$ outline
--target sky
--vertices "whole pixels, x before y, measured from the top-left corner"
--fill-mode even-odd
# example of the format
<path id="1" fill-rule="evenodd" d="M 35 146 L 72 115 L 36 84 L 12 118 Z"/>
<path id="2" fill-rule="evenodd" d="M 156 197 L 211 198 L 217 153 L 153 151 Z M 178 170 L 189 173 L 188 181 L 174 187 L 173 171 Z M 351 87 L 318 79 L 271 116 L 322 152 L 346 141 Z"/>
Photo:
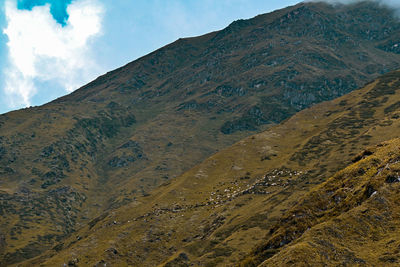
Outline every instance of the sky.
<path id="1" fill-rule="evenodd" d="M 298 0 L 127 0 L 0 0 L 0 114 L 16 109 L 43 104 L 75 90 L 105 73 L 128 63 L 180 38 L 195 36 L 222 29 L 235 20 L 249 18 L 301 2 Z"/>

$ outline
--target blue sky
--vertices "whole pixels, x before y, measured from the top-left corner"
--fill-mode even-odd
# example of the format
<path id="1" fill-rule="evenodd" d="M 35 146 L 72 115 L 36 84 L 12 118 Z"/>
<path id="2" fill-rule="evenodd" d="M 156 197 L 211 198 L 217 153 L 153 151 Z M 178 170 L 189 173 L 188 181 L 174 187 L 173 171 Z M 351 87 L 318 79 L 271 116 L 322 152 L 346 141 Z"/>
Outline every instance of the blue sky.
<path id="1" fill-rule="evenodd" d="M 179 38 L 199 35 L 224 28 L 234 20 L 247 18 L 298 3 L 301 0 L 128 0 L 0 0 L 0 113 L 28 106 L 40 105 L 73 91 L 101 74 L 121 66 Z"/>
<path id="2" fill-rule="evenodd" d="M 72 0 L 18 0 L 17 5 L 18 9 L 23 10 L 32 10 L 34 7 L 43 5 L 48 4 L 50 5 L 50 11 L 54 19 L 59 23 L 64 26 L 65 26 L 68 19 L 67 7 L 70 3 L 71 5 Z"/>

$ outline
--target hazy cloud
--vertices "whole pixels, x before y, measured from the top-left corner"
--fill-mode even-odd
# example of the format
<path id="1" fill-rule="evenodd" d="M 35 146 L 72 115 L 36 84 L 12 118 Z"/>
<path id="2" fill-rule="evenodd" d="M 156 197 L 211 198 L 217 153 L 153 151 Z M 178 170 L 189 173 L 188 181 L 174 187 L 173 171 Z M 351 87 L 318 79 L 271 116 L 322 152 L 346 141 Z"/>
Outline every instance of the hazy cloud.
<path id="1" fill-rule="evenodd" d="M 7 0 L 5 4 L 5 10 L 7 26 L 3 33 L 8 36 L 9 64 L 5 71 L 5 91 L 9 99 L 10 107 L 28 106 L 32 97 L 37 93 L 36 82 L 43 82 L 50 81 L 55 82 L 70 92 L 99 75 L 99 70 L 90 55 L 91 46 L 90 39 L 101 34 L 103 8 L 97 0 L 77 0 L 68 6 L 67 11 L 69 15 L 68 21 L 64 27 L 55 21 L 51 14 L 49 5 L 32 7 L 32 10 L 19 10 L 14 0 Z"/>
<path id="2" fill-rule="evenodd" d="M 334 4 L 349 4 L 366 1 L 375 2 L 386 5 L 393 8 L 400 8 L 400 1 L 398 0 L 309 0 L 305 2 L 326 2 Z"/>

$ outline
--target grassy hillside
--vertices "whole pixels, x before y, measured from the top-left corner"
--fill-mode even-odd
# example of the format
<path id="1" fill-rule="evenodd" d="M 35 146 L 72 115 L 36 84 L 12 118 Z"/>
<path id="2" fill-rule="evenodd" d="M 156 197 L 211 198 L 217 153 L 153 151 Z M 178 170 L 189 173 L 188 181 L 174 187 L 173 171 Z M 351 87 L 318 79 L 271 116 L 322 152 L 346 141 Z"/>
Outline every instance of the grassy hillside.
<path id="1" fill-rule="evenodd" d="M 351 212 L 365 211 L 365 205 L 372 205 L 369 212 L 363 214 L 374 216 L 374 212 L 386 212 L 373 202 L 392 187 L 397 188 L 395 183 L 397 168 L 392 159 L 398 157 L 398 140 L 383 144 L 380 148 L 364 149 L 398 136 L 400 124 L 400 70 L 383 76 L 363 88 L 335 100 L 316 105 L 299 113 L 282 123 L 262 133 L 249 137 L 222 151 L 217 153 L 173 181 L 168 182 L 148 195 L 115 210 L 111 210 L 94 220 L 46 253 L 21 265 L 28 266 L 41 263 L 47 266 L 55 266 L 65 263 L 80 265 L 105 264 L 119 266 L 185 266 L 189 264 L 211 266 L 234 266 L 241 262 L 246 265 L 264 263 L 288 264 L 294 261 L 295 254 L 304 250 L 300 260 L 306 261 L 307 252 L 319 252 L 310 264 L 332 259 L 332 262 L 356 263 L 357 260 L 374 263 L 379 262 L 361 251 L 362 245 L 375 239 L 385 241 L 389 230 L 394 228 L 353 228 L 346 240 L 357 239 L 357 235 L 372 230 L 360 246 L 337 247 L 340 240 L 328 241 L 323 238 L 341 238 L 332 231 L 321 232 L 317 230 L 335 223 L 347 225 L 342 217 L 350 216 L 347 222 L 359 221 L 362 225 L 364 219 Z M 337 172 L 353 162 L 357 162 L 343 171 Z M 383 250 L 375 255 L 385 256 Z M 390 246 L 395 246 L 396 240 Z M 377 169 L 381 174 L 377 176 Z"/>
<path id="2" fill-rule="evenodd" d="M 266 240 L 253 251 L 253 261 L 257 263 L 268 257 L 260 266 L 322 266 L 355 265 L 378 266 L 397 266 L 400 261 L 399 247 L 400 237 L 397 230 L 400 223 L 399 211 L 400 151 L 400 139 L 394 139 L 362 152 L 359 157 L 355 159 L 356 163 L 337 173 L 326 182 L 314 188 L 281 218 L 278 224 L 271 228 Z M 244 265 L 252 266 L 247 258 Z"/>

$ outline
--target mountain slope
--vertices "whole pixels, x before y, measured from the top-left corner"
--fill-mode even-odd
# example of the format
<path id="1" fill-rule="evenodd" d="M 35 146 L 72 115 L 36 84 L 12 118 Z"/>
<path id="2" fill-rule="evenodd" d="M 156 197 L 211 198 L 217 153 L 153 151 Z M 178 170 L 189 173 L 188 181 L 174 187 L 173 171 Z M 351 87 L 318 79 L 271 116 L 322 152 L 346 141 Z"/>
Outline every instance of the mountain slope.
<path id="1" fill-rule="evenodd" d="M 195 38 L 181 39 L 125 66 L 100 77 L 72 94 L 40 107 L 13 112 L 0 116 L 0 263 L 14 263 L 36 256 L 102 213 L 116 207 L 141 201 L 153 188 L 178 176 L 214 153 L 255 132 L 264 130 L 286 119 L 300 110 L 322 101 L 335 98 L 351 91 L 381 74 L 400 67 L 400 52 L 398 44 L 400 23 L 392 11 L 370 2 L 365 2 L 336 8 L 320 3 L 305 3 L 246 20 L 236 21 L 223 30 Z M 314 161 L 299 153 L 294 159 L 300 162 Z M 264 163 L 274 159 L 274 152 L 266 152 Z M 368 111 L 363 111 L 369 122 Z"/>
<path id="2" fill-rule="evenodd" d="M 52 266 L 77 262 L 82 265 L 109 264 L 119 266 L 155 266 L 159 264 L 166 266 L 207 265 L 234 266 L 242 260 L 244 264 L 261 263 L 270 257 L 280 264 L 285 264 L 285 258 L 275 258 L 286 251 L 284 245 L 296 241 L 308 225 L 317 225 L 319 217 L 305 217 L 305 223 L 299 223 L 300 230 L 296 229 L 291 216 L 300 209 L 309 209 L 312 216 L 317 212 L 302 203 L 311 203 L 317 210 L 329 200 L 309 201 L 303 200 L 315 196 L 314 192 L 323 192 L 321 188 L 331 188 L 333 193 L 328 196 L 342 196 L 344 189 L 333 188 L 341 178 L 346 187 L 361 189 L 341 206 L 334 207 L 326 212 L 326 221 L 353 208 L 367 191 L 370 196 L 373 192 L 366 186 L 375 174 L 373 170 L 391 159 L 382 158 L 368 170 L 356 172 L 360 169 L 353 166 L 346 170 L 355 170 L 353 176 L 345 177 L 340 172 L 326 184 L 319 185 L 353 161 L 359 161 L 355 166 L 373 161 L 381 152 L 365 161 L 360 161 L 363 157 L 373 154 L 374 150 L 360 154 L 367 147 L 397 137 L 399 133 L 400 70 L 385 75 L 361 89 L 332 101 L 319 104 L 300 112 L 284 122 L 262 133 L 249 137 L 214 155 L 170 183 L 162 186 L 145 197 L 102 215 L 43 255 L 21 265 L 26 266 L 37 264 Z M 381 192 L 381 177 L 378 184 L 371 183 L 372 188 Z M 361 181 L 349 178 L 362 177 Z M 290 229 L 284 225 L 294 225 Z"/>
<path id="3" fill-rule="evenodd" d="M 295 264 L 305 266 L 323 265 L 327 266 L 350 265 L 362 265 L 375 266 L 398 265 L 400 261 L 399 248 L 400 237 L 397 230 L 400 224 L 399 210 L 400 152 L 400 138 L 381 144 L 376 148 L 367 150 L 363 152 L 364 159 L 339 172 L 322 185 L 316 187 L 295 205 L 280 221 L 272 230 L 269 239 L 254 252 L 257 256 L 277 253 L 271 258 L 263 262 L 260 266 L 286 266 Z M 281 246 L 285 243 L 289 245 Z M 281 250 L 276 253 L 277 249 Z"/>

